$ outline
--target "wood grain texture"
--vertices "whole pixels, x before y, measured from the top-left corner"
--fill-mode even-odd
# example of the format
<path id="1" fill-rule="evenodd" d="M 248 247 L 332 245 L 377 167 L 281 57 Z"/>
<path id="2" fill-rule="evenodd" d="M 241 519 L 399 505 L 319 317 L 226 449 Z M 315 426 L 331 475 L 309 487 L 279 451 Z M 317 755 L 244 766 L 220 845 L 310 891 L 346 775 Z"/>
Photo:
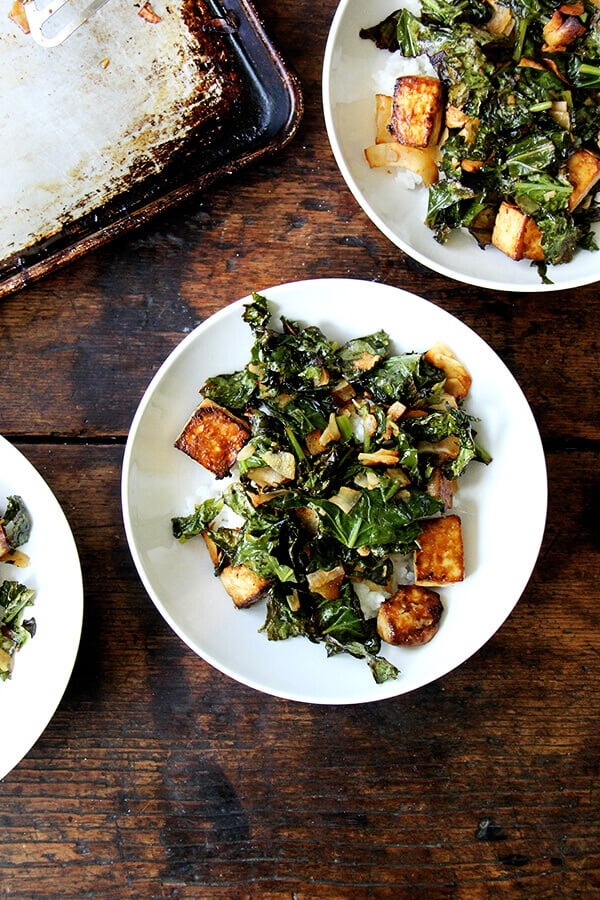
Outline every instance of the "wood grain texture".
<path id="1" fill-rule="evenodd" d="M 563 293 L 510 295 L 453 283 L 405 257 L 374 228 L 346 189 L 327 144 L 320 99 L 322 54 L 335 4 L 281 4 L 266 0 L 260 8 L 272 36 L 301 79 L 307 109 L 298 136 L 284 151 L 146 226 L 0 303 L 0 429 L 35 465 L 57 495 L 74 531 L 84 573 L 85 615 L 81 646 L 71 683 L 55 716 L 27 757 L 0 783 L 0 896 L 25 900 L 188 898 L 291 900 L 461 900 L 600 897 L 599 738 L 598 716 L 599 460 L 597 285 Z M 417 692 L 379 703 L 345 707 L 322 707 L 277 700 L 237 684 L 199 659 L 171 632 L 144 592 L 129 555 L 120 510 L 120 474 L 124 440 L 141 395 L 163 359 L 199 321 L 241 296 L 288 280 L 337 275 L 383 281 L 425 296 L 475 329 L 508 364 L 534 409 L 547 455 L 550 494 L 547 528 L 537 566 L 518 606 L 492 640 L 458 669 Z M 497 578 L 510 577 L 510 557 Z"/>

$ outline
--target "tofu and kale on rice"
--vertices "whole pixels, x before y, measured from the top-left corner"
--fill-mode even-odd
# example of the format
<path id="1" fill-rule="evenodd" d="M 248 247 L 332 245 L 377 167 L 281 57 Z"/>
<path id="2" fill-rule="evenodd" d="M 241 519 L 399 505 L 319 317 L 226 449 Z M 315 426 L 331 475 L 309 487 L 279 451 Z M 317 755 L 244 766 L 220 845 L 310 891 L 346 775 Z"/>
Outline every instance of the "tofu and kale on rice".
<path id="1" fill-rule="evenodd" d="M 425 222 L 441 244 L 457 229 L 466 229 L 483 249 L 491 244 L 514 260 L 529 259 L 547 282 L 547 266 L 568 263 L 579 249 L 598 251 L 595 226 L 600 217 L 600 7 L 598 0 L 564 3 L 551 0 L 481 0 L 474 3 L 421 0 L 418 15 L 403 6 L 381 21 L 360 29 L 360 36 L 388 53 L 382 69 L 391 74 L 395 66 L 399 75 L 375 99 L 375 142 L 364 150 L 369 166 L 387 171 L 411 170 L 429 190 Z"/>
<path id="2" fill-rule="evenodd" d="M 447 347 L 438 343 L 424 353 L 392 354 L 389 334 L 379 331 L 339 345 L 316 327 L 281 317 L 281 330 L 270 327 L 271 311 L 267 298 L 255 293 L 242 314 L 254 337 L 249 362 L 242 370 L 209 378 L 200 390 L 203 397 L 174 444 L 221 480 L 233 474 L 223 492 L 196 505 L 192 514 L 172 518 L 173 535 L 182 542 L 201 534 L 224 588 L 239 609 L 266 599 L 266 618 L 262 629 L 271 641 L 300 636 L 325 644 L 328 655 L 344 652 L 366 660 L 378 684 L 399 675 L 396 667 L 380 654 L 382 642 L 411 647 L 431 641 L 439 628 L 444 606 L 435 588 L 463 580 L 465 568 L 460 516 L 450 512 L 457 481 L 472 461 L 491 462 L 488 453 L 478 444 L 472 418 L 462 408 L 472 381 L 466 369 Z M 237 515 L 235 527 L 223 520 L 223 510 Z M 411 560 L 409 576 L 395 562 Z"/>

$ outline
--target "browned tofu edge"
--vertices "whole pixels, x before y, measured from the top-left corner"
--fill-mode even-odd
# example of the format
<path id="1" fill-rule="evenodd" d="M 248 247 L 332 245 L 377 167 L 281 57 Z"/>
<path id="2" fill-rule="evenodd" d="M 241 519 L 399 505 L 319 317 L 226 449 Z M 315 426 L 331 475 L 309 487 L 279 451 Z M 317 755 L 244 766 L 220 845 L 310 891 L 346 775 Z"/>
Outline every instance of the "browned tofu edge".
<path id="1" fill-rule="evenodd" d="M 415 585 L 438 586 L 463 581 L 465 572 L 461 518 L 454 514 L 424 521 L 422 531 L 418 541 L 419 546 L 414 553 L 414 563 Z"/>
<path id="2" fill-rule="evenodd" d="M 401 585 L 393 595 L 381 603 L 377 617 L 377 632 L 386 643 L 403 646 L 418 646 L 429 642 L 438 631 L 443 610 L 440 596 L 428 587 L 413 585 Z"/>
<path id="3" fill-rule="evenodd" d="M 221 582 L 237 608 L 246 608 L 263 598 L 268 591 L 271 581 L 260 576 L 247 566 L 243 565 L 233 566 L 229 565 L 224 567 L 220 574 Z"/>
<path id="4" fill-rule="evenodd" d="M 245 422 L 220 405 L 205 399 L 199 405 L 192 414 L 176 440 L 174 446 L 215 474 L 217 478 L 226 477 L 240 450 L 247 442 L 250 436 L 250 429 Z"/>
<path id="5" fill-rule="evenodd" d="M 413 147 L 424 148 L 436 143 L 438 139 L 444 115 L 443 88 L 439 79 L 425 75 L 406 75 L 397 79 L 394 87 L 390 130 L 399 142 Z"/>

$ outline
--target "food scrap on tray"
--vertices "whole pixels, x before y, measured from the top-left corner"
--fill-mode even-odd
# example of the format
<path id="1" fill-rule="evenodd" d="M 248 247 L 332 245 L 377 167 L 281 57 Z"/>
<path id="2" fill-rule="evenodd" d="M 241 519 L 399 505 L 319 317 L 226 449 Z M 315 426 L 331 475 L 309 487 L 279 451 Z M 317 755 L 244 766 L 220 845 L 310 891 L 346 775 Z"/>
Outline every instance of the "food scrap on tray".
<path id="1" fill-rule="evenodd" d="M 381 641 L 406 647 L 429 643 L 441 625 L 443 606 L 437 589 L 463 580 L 465 567 L 461 519 L 452 509 L 458 480 L 473 461 L 488 463 L 491 458 L 478 442 L 472 419 L 462 408 L 472 382 L 466 367 L 441 343 L 425 351 L 393 354 L 389 335 L 382 330 L 338 345 L 316 327 L 281 317 L 281 330 L 270 328 L 271 311 L 267 298 L 255 293 L 242 315 L 255 336 L 248 363 L 241 371 L 210 377 L 201 388 L 202 400 L 175 441 L 175 446 L 215 475 L 216 485 L 228 476 L 228 486 L 196 505 L 192 513 L 172 519 L 173 536 L 183 542 L 200 534 L 205 540 L 215 571 L 236 607 L 242 609 L 266 599 L 266 619 L 262 628 L 271 641 L 300 636 L 325 644 L 328 655 L 344 652 L 365 659 L 378 683 L 398 676 L 398 669 L 381 654 Z"/>

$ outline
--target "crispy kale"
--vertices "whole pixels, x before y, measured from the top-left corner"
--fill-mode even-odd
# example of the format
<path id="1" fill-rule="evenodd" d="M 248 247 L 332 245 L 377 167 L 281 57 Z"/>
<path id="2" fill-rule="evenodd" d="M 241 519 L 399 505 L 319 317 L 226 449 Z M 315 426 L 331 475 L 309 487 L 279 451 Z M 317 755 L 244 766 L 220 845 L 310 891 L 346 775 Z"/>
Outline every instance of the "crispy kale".
<path id="1" fill-rule="evenodd" d="M 419 353 L 393 354 L 388 333 L 380 331 L 338 345 L 317 328 L 281 317 L 279 329 L 272 326 L 268 301 L 256 293 L 243 312 L 254 338 L 248 365 L 241 372 L 209 379 L 201 390 L 220 403 L 228 398 L 248 426 L 251 435 L 236 459 L 237 478 L 216 498 L 199 503 L 191 514 L 172 519 L 173 535 L 182 542 L 201 534 L 212 543 L 215 575 L 247 569 L 266 583 L 266 618 L 262 629 L 271 641 L 300 636 L 325 644 L 328 655 L 344 652 L 366 661 L 378 683 L 398 675 L 396 668 L 380 655 L 381 641 L 374 618 L 365 618 L 352 584 L 355 579 L 381 585 L 390 584 L 393 554 L 409 554 L 417 548 L 423 520 L 440 514 L 444 502 L 427 488 L 434 471 L 454 481 L 473 459 L 487 464 L 491 458 L 477 445 L 469 417 L 447 392 L 447 374 Z M 436 448 L 450 438 L 456 443 L 450 459 L 436 461 Z M 228 510 L 238 516 L 239 526 L 223 525 L 231 518 L 220 514 Z"/>
<path id="2" fill-rule="evenodd" d="M 35 619 L 24 619 L 25 608 L 32 605 L 35 592 L 16 580 L 5 580 L 0 582 L 0 681 L 9 679 L 13 670 L 15 653 L 20 650 L 27 640 L 35 634 Z M 21 497 L 15 495 L 7 498 L 6 510 L 0 518 L 0 550 L 4 550 L 0 558 L 9 563 L 16 563 L 15 552 L 28 541 L 31 531 L 31 518 Z M 22 553 L 18 564 L 23 564 L 26 559 Z"/>
<path id="3" fill-rule="evenodd" d="M 578 248 L 597 249 L 592 227 L 599 217 L 593 189 L 587 201 L 571 208 L 569 200 L 573 187 L 567 163 L 574 152 L 584 147 L 597 156 L 600 127 L 600 12 L 590 0 L 566 9 L 551 0 L 503 0 L 502 4 L 423 0 L 419 17 L 401 8 L 377 24 L 360 30 L 361 37 L 375 42 L 377 47 L 409 57 L 425 54 L 445 88 L 447 106 L 461 111 L 460 124 L 451 125 L 441 149 L 440 180 L 430 187 L 426 223 L 441 244 L 458 228 L 466 228 L 483 248 L 491 241 L 493 220 L 503 200 L 531 218 L 541 233 L 544 260 L 532 259 L 543 275 L 547 265 L 568 262 Z M 553 36 L 550 21 L 574 20 L 576 30 L 566 43 L 547 43 Z M 490 21 L 499 8 L 505 14 L 504 25 L 496 28 Z"/>
<path id="4" fill-rule="evenodd" d="M 31 530 L 31 519 L 23 500 L 20 496 L 14 495 L 7 498 L 6 508 L 3 516 L 1 517 L 0 522 L 10 549 L 15 550 L 27 542 L 29 538 Z"/>

